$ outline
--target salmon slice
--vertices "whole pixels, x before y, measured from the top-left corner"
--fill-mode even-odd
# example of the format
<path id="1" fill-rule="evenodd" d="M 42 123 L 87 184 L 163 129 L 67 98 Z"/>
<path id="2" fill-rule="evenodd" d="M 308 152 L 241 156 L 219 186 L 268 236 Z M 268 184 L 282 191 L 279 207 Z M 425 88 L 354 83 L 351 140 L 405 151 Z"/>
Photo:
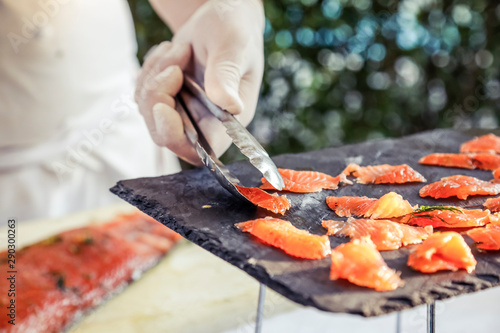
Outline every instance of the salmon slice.
<path id="1" fill-rule="evenodd" d="M 493 225 L 489 224 L 484 228 L 476 228 L 468 231 L 467 234 L 470 237 L 476 242 L 476 247 L 480 249 L 487 250 L 500 250 L 500 225 Z"/>
<path id="2" fill-rule="evenodd" d="M 326 202 L 329 208 L 333 210 L 338 216 L 342 217 L 361 216 L 365 216 L 366 212 L 372 207 L 378 199 L 370 198 L 365 196 L 361 197 L 352 196 L 336 197 L 330 196 L 326 198 Z"/>
<path id="3" fill-rule="evenodd" d="M 471 169 L 475 169 L 476 167 L 473 162 L 471 157 L 469 155 L 461 154 L 437 153 L 433 154 L 422 157 L 419 161 L 420 164 L 430 165 L 434 165 L 446 167 L 453 167 Z"/>
<path id="4" fill-rule="evenodd" d="M 265 243 L 276 247 L 293 256 L 306 259 L 320 259 L 325 257 L 332 252 L 328 236 L 324 235 L 321 236 L 312 234 L 305 230 L 298 229 L 288 221 L 268 217 L 234 224 L 240 229 L 253 235 Z"/>
<path id="5" fill-rule="evenodd" d="M 399 272 L 388 267 L 370 237 L 362 237 L 359 239 L 354 239 L 347 243 L 337 246 L 332 252 L 331 257 L 332 261 L 330 275 L 330 280 L 345 279 L 354 284 L 374 289 L 378 291 L 385 291 L 394 290 L 404 284 Z"/>
<path id="6" fill-rule="evenodd" d="M 280 196 L 276 194 L 270 194 L 258 188 L 238 186 L 236 186 L 239 192 L 252 203 L 258 206 L 268 210 L 274 213 L 284 215 L 288 209 L 290 209 L 291 205 L 290 201 L 284 196 Z"/>
<path id="7" fill-rule="evenodd" d="M 500 168 L 498 168 L 494 170 L 493 173 L 493 177 L 496 179 L 500 179 Z"/>
<path id="8" fill-rule="evenodd" d="M 341 174 L 335 177 L 329 175 L 324 173 L 313 171 L 297 171 L 289 169 L 278 169 L 278 170 L 282 177 L 285 185 L 282 191 L 286 191 L 298 193 L 309 193 L 318 192 L 324 189 L 329 189 L 334 190 L 338 188 L 339 182 L 342 182 L 352 184 L 352 182 L 348 181 L 345 175 Z M 265 178 L 261 178 L 263 183 L 260 187 L 261 189 L 276 190 Z"/>
<path id="9" fill-rule="evenodd" d="M 406 164 L 393 166 L 388 164 L 362 167 L 356 164 L 349 164 L 343 172 L 344 174 L 356 177 L 358 183 L 367 184 L 397 183 L 424 182 L 427 180 L 419 173 Z"/>
<path id="10" fill-rule="evenodd" d="M 423 206 L 418 210 L 402 218 L 400 222 L 422 227 L 429 226 L 436 228 L 440 227 L 449 228 L 466 228 L 482 226 L 490 223 L 491 216 L 490 211 L 477 209 L 475 210 L 469 210 L 456 207 L 447 207 L 449 206 L 441 207 L 431 207 Z"/>
<path id="11" fill-rule="evenodd" d="M 471 252 L 470 248 L 460 234 L 456 232 L 436 232 L 430 236 L 412 252 L 409 256 L 407 264 L 414 269 L 426 273 L 432 273 L 441 270 L 448 270 L 455 271 L 459 269 L 464 269 L 470 273 L 475 269 L 476 261 Z"/>
<path id="12" fill-rule="evenodd" d="M 419 192 L 420 196 L 423 197 L 429 196 L 437 199 L 442 198 L 446 198 L 454 196 L 460 199 L 467 199 L 468 196 L 473 195 L 495 195 L 500 193 L 500 185 L 499 183 L 484 181 L 473 177 L 460 175 L 453 175 L 455 176 L 445 177 L 438 181 L 427 185 L 421 188 Z"/>
<path id="13" fill-rule="evenodd" d="M 486 208 L 490 211 L 493 212 L 500 212 L 500 197 L 496 198 L 491 198 L 487 199 L 483 205 Z"/>
<path id="14" fill-rule="evenodd" d="M 346 222 L 329 220 L 331 221 L 322 221 L 322 226 L 328 230 L 328 235 L 332 235 L 348 237 L 356 239 L 365 236 L 370 236 L 378 251 L 392 250 L 396 250 L 403 246 L 420 243 L 429 236 L 433 232 L 433 228 L 430 226 L 423 228 L 406 225 L 387 220 L 359 219 L 349 218 Z"/>
<path id="15" fill-rule="evenodd" d="M 338 216 L 345 217 L 356 216 L 369 217 L 373 219 L 399 217 L 411 213 L 414 208 L 410 205 L 408 201 L 403 199 L 402 196 L 394 192 L 390 192 L 377 199 L 365 197 L 335 197 L 331 196 L 326 198 L 326 202 L 329 208 L 335 211 Z"/>
<path id="16" fill-rule="evenodd" d="M 476 138 L 467 142 L 463 143 L 460 148 L 460 153 L 481 152 L 495 154 L 500 154 L 500 137 L 493 134 L 488 134 Z"/>
<path id="17" fill-rule="evenodd" d="M 457 154 L 437 153 L 422 157 L 419 161 L 420 164 L 462 168 L 471 169 L 494 170 L 500 167 L 500 155 L 488 154 L 483 153 L 477 154 Z"/>

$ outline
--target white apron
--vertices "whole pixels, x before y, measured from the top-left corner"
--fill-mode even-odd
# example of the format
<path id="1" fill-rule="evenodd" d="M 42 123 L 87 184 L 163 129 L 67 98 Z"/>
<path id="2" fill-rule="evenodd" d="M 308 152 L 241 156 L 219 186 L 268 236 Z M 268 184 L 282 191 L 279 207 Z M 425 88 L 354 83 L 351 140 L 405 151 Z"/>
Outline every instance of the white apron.
<path id="1" fill-rule="evenodd" d="M 72 212 L 113 203 L 119 200 L 108 189 L 121 179 L 152 176 L 180 171 L 179 163 L 173 152 L 155 147 L 133 100 L 133 90 L 138 69 L 133 25 L 126 0 L 0 0 L 0 219 L 14 217 L 21 221 L 36 218 L 55 217 Z"/>

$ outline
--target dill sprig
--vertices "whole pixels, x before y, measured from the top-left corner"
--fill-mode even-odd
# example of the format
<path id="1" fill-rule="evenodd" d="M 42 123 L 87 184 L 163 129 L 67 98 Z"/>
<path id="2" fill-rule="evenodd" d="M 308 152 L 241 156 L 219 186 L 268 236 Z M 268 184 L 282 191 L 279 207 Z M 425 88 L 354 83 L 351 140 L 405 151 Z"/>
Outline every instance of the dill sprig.
<path id="1" fill-rule="evenodd" d="M 456 213 L 465 213 L 460 209 L 455 207 L 449 206 L 420 206 L 419 208 L 414 210 L 410 215 L 411 215 L 409 219 L 408 218 L 408 222 L 414 218 L 417 217 L 429 218 L 430 219 L 437 218 L 446 224 L 450 224 L 442 218 L 436 215 L 432 214 L 421 214 L 424 213 L 438 210 L 443 211 L 450 211 Z"/>
<path id="2" fill-rule="evenodd" d="M 455 213 L 464 213 L 463 210 L 460 209 L 452 206 L 420 206 L 420 207 L 416 209 L 411 213 L 414 214 L 418 214 L 423 212 L 427 212 L 439 210 L 444 211 L 451 211 Z"/>

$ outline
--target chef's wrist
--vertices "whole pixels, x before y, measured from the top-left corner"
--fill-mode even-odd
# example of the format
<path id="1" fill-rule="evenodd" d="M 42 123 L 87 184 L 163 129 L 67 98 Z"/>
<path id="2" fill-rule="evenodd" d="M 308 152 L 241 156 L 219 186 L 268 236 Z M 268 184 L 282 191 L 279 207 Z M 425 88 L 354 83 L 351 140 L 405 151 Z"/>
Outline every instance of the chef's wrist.
<path id="1" fill-rule="evenodd" d="M 183 24 L 195 13 L 197 9 L 207 2 L 209 0 L 149 0 L 150 3 L 155 11 L 160 17 L 169 27 L 174 33 L 178 31 Z"/>
<path id="2" fill-rule="evenodd" d="M 248 15 L 255 14 L 255 24 L 263 34 L 265 23 L 265 18 L 262 0 L 187 0 L 183 1 L 175 0 L 149 0 L 155 11 L 175 34 L 194 13 L 202 6 L 210 2 L 214 5 L 216 10 L 221 18 L 232 11 L 238 9 L 244 6 L 244 9 L 249 11 Z"/>
<path id="3" fill-rule="evenodd" d="M 265 19 L 263 1 L 261 0 L 210 0 L 208 1 L 216 3 L 215 7 L 219 15 L 219 19 L 226 20 L 230 19 L 228 15 L 235 14 L 239 18 L 250 19 L 251 23 L 258 29 L 259 33 L 263 34 L 265 26 Z M 235 13 L 239 10 L 239 13 Z"/>

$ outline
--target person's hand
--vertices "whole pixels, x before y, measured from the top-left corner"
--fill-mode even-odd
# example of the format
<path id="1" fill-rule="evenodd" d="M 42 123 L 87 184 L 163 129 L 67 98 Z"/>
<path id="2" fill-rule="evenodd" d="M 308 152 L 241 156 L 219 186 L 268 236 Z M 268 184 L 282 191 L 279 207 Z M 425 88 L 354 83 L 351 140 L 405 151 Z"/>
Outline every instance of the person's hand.
<path id="1" fill-rule="evenodd" d="M 262 4 L 257 0 L 246 0 L 229 2 L 209 1 L 200 7 L 196 11 L 177 31 L 172 42 L 164 42 L 151 51 L 146 59 L 138 80 L 136 99 L 141 113 L 144 117 L 152 137 L 156 144 L 167 147 L 183 159 L 193 164 L 200 165 L 200 161 L 194 149 L 185 136 L 182 121 L 175 108 L 175 97 L 182 85 L 183 72 L 188 73 L 204 86 L 207 96 L 216 104 L 227 111 L 236 115 L 245 127 L 250 122 L 254 114 L 261 82 L 263 69 L 263 43 L 262 39 L 264 22 Z M 228 148 L 231 142 L 220 122 L 202 107 L 189 105 L 198 124 L 216 153 L 220 155 Z M 226 7 L 221 7 L 221 3 L 226 3 Z"/>

